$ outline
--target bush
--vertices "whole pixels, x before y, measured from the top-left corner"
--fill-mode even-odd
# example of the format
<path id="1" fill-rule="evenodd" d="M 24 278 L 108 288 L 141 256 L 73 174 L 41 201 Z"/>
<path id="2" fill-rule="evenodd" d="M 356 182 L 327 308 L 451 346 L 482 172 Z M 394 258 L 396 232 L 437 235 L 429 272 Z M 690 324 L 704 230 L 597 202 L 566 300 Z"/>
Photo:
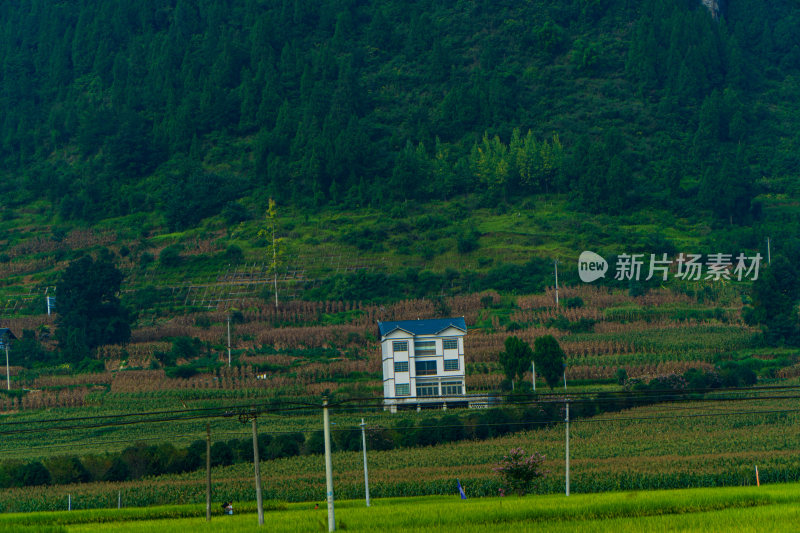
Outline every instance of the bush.
<path id="1" fill-rule="evenodd" d="M 90 474 L 78 457 L 56 457 L 52 458 L 47 461 L 47 468 L 50 473 L 53 484 L 62 484 L 83 483 L 91 480 Z"/>
<path id="2" fill-rule="evenodd" d="M 240 223 L 251 218 L 247 209 L 241 204 L 237 202 L 228 202 L 222 210 L 221 214 L 227 224 L 231 225 Z"/>
<path id="3" fill-rule="evenodd" d="M 580 308 L 584 307 L 584 302 L 581 297 L 577 297 L 568 298 L 565 302 L 565 306 L 570 309 L 575 308 Z"/>
<path id="4" fill-rule="evenodd" d="M 129 480 L 131 476 L 130 469 L 125 461 L 123 461 L 121 457 L 115 457 L 110 467 L 103 477 L 103 481 L 125 481 Z"/>
<path id="5" fill-rule="evenodd" d="M 145 267 L 149 264 L 153 262 L 155 259 L 152 253 L 148 252 L 144 252 L 140 255 L 139 262 L 140 266 Z"/>
<path id="6" fill-rule="evenodd" d="M 166 369 L 165 374 L 166 372 L 167 377 L 174 378 L 178 378 L 187 379 L 197 374 L 198 370 L 194 365 L 188 364 Z"/>
<path id="7" fill-rule="evenodd" d="M 242 250 L 239 246 L 233 244 L 228 246 L 225 252 L 225 259 L 232 264 L 238 264 L 244 261 L 244 254 Z"/>
<path id="8" fill-rule="evenodd" d="M 50 473 L 42 463 L 38 461 L 34 461 L 23 466 L 20 472 L 21 481 L 23 486 L 30 486 L 49 485 L 51 482 L 51 477 Z"/>
<path id="9" fill-rule="evenodd" d="M 163 249 L 159 255 L 159 261 L 162 266 L 167 267 L 172 267 L 180 265 L 182 259 L 180 255 L 182 248 L 180 245 L 174 244 L 176 245 L 171 245 Z"/>
<path id="10" fill-rule="evenodd" d="M 211 457 L 211 466 L 228 466 L 234 463 L 234 454 L 230 446 L 224 442 L 216 442 L 211 447 L 210 453 Z"/>
<path id="11" fill-rule="evenodd" d="M 280 435 L 272 440 L 266 448 L 264 459 L 272 459 L 295 456 L 300 454 L 301 448 L 305 440 L 303 433 L 297 432 L 286 434 Z"/>
<path id="12" fill-rule="evenodd" d="M 499 474 L 503 481 L 504 488 L 508 491 L 522 496 L 531 490 L 537 480 L 545 478 L 548 472 L 541 468 L 545 460 L 545 456 L 537 453 L 528 456 L 523 448 L 513 448 L 509 452 L 498 464 L 493 470 Z"/>
<path id="13" fill-rule="evenodd" d="M 202 343 L 199 339 L 182 336 L 174 339 L 172 344 L 171 353 L 175 360 L 179 359 L 190 360 L 197 358 L 200 354 L 202 346 Z"/>
<path id="14" fill-rule="evenodd" d="M 75 370 L 76 373 L 100 373 L 105 371 L 105 365 L 104 361 L 100 360 L 92 359 L 87 357 L 82 360 L 76 365 Z"/>
<path id="15" fill-rule="evenodd" d="M 479 235 L 477 231 L 473 230 L 458 237 L 457 242 L 457 249 L 460 254 L 466 254 L 478 249 L 479 245 L 478 239 Z"/>

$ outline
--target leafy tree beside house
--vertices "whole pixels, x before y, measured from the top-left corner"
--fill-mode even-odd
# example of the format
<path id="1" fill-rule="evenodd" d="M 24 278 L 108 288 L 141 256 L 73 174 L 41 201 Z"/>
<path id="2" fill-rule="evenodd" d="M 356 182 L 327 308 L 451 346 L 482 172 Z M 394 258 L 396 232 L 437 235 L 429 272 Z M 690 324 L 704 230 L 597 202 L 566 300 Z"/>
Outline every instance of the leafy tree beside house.
<path id="1" fill-rule="evenodd" d="M 516 378 L 522 379 L 524 372 L 529 368 L 530 364 L 534 357 L 533 351 L 527 343 L 515 336 L 505 338 L 504 344 L 505 350 L 499 354 L 499 361 L 508 380 L 513 383 Z"/>
<path id="2" fill-rule="evenodd" d="M 543 376 L 551 389 L 557 386 L 562 378 L 564 370 L 565 354 L 558 342 L 552 335 L 548 335 L 537 338 L 534 343 L 533 357 L 536 367 L 537 374 Z"/>
<path id="3" fill-rule="evenodd" d="M 131 315 L 118 298 L 121 284 L 124 276 L 116 267 L 109 251 L 100 252 L 96 260 L 89 256 L 84 256 L 70 263 L 56 286 L 58 312 L 56 336 L 63 360 L 70 363 L 77 363 L 88 357 L 97 347 L 106 344 L 126 343 L 129 339 L 131 332 Z"/>

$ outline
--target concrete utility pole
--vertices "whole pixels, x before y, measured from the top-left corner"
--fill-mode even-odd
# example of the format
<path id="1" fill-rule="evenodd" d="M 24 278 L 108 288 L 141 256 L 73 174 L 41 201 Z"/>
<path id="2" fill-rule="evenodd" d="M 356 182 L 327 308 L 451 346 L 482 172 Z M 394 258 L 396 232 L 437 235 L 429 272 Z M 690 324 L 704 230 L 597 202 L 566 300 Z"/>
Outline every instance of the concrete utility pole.
<path id="1" fill-rule="evenodd" d="M 253 445 L 254 471 L 257 505 L 259 526 L 264 525 L 264 517 L 261 480 L 260 471 L 260 461 L 258 445 L 257 430 L 257 422 L 256 420 L 258 415 L 257 411 L 253 410 L 248 412 L 240 412 L 238 416 L 239 421 L 244 424 L 251 421 Z"/>
<path id="2" fill-rule="evenodd" d="M 258 518 L 259 526 L 264 525 L 264 514 L 260 470 L 260 462 L 258 446 L 256 416 L 253 414 L 252 419 L 253 447 L 254 451 L 254 467 L 255 483 L 257 503 L 258 513 Z"/>
<path id="3" fill-rule="evenodd" d="M 5 348 L 6 362 L 7 384 L 7 390 L 10 390 L 10 377 L 9 364 L 8 341 L 4 342 Z"/>
<path id="4" fill-rule="evenodd" d="M 570 456 L 569 443 L 570 431 L 569 426 L 570 422 L 569 415 L 569 403 L 567 400 L 566 405 L 566 416 L 565 420 L 566 424 L 566 435 L 565 458 L 565 490 L 566 496 L 570 496 Z"/>
<path id="5" fill-rule="evenodd" d="M 330 439 L 330 425 L 328 407 L 328 397 L 323 395 L 323 412 L 324 434 L 325 461 L 326 475 L 326 488 L 328 515 L 328 532 L 336 531 L 334 504 L 334 498 L 332 474 L 331 442 Z"/>
<path id="6" fill-rule="evenodd" d="M 558 275 L 557 266 L 558 262 L 557 258 L 554 262 L 555 274 L 555 299 L 556 307 L 559 307 L 558 284 Z"/>
<path id="7" fill-rule="evenodd" d="M 535 362 L 532 361 L 532 386 L 534 393 L 536 389 L 536 381 L 535 366 Z"/>
<path id="8" fill-rule="evenodd" d="M 369 484 L 368 475 L 367 452 L 366 448 L 365 427 L 365 423 L 363 417 L 360 425 L 362 436 L 363 459 L 364 465 L 365 494 L 366 500 L 366 507 L 370 507 L 370 501 Z"/>
<path id="9" fill-rule="evenodd" d="M 210 451 L 211 447 L 210 424 L 206 423 L 206 430 L 207 435 L 206 442 L 206 519 L 209 523 L 211 520 L 211 456 Z"/>
<path id="10" fill-rule="evenodd" d="M 231 345 L 230 322 L 230 313 L 227 318 L 227 339 L 228 361 L 228 367 L 232 366 L 231 365 Z"/>
<path id="11" fill-rule="evenodd" d="M 767 237 L 767 252 L 768 264 L 771 264 L 771 256 L 770 239 L 771 238 Z"/>

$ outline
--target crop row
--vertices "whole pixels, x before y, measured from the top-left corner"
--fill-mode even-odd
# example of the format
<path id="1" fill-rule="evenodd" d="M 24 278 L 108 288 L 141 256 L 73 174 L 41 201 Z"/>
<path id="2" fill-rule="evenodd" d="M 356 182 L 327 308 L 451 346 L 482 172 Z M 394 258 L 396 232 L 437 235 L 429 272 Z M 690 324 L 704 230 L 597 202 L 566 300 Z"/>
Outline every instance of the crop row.
<path id="1" fill-rule="evenodd" d="M 601 421 L 573 419 L 571 434 L 571 489 L 577 492 L 755 484 L 754 466 L 758 466 L 762 483 L 800 479 L 800 435 L 793 431 L 800 419 L 796 412 L 781 412 L 782 401 L 758 401 L 743 408 L 739 402 L 694 405 L 690 408 L 651 406 L 604 417 Z M 563 491 L 564 426 L 549 428 L 478 442 L 465 442 L 422 448 L 369 451 L 371 494 L 376 497 L 455 493 L 455 477 L 460 478 L 469 496 L 495 495 L 500 485 L 491 468 L 509 448 L 519 446 L 546 454 L 550 475 L 539 488 L 539 492 Z M 41 488 L 25 492 L 10 490 L 0 492 L 0 507 L 6 510 L 31 510 L 63 507 L 66 494 L 72 494 L 78 506 L 113 506 L 120 490 L 127 505 L 203 502 L 204 473 L 200 471 L 122 484 L 97 484 Z M 263 462 L 262 469 L 265 497 L 291 501 L 324 499 L 324 462 L 319 454 Z M 253 500 L 252 465 L 240 464 L 213 470 L 215 497 L 246 501 Z M 360 452 L 338 452 L 334 454 L 335 491 L 338 497 L 357 498 L 363 494 L 363 477 Z M 708 416 L 685 416 L 702 413 Z"/>

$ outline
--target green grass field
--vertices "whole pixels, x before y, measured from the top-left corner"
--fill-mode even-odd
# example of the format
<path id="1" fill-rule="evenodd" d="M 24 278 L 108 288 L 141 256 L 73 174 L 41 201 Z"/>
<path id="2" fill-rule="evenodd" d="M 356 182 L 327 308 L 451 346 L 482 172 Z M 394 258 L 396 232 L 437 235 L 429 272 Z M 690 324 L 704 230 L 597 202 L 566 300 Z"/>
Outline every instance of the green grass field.
<path id="1" fill-rule="evenodd" d="M 464 501 L 455 496 L 377 499 L 367 509 L 362 501 L 341 501 L 336 504 L 337 529 L 351 531 L 536 531 L 746 531 L 795 531 L 800 517 L 800 484 L 785 484 L 758 487 L 701 489 L 561 495 L 469 499 Z M 161 507 L 133 510 L 107 510 L 48 513 L 8 514 L 0 516 L 0 531 L 94 532 L 99 531 L 129 532 L 174 531 L 220 531 L 241 532 L 258 530 L 254 505 L 236 507 L 233 517 L 220 516 L 215 503 L 211 522 L 207 524 L 203 505 Z M 264 532 L 327 531 L 327 509 L 323 501 L 317 509 L 310 503 L 267 506 Z"/>

